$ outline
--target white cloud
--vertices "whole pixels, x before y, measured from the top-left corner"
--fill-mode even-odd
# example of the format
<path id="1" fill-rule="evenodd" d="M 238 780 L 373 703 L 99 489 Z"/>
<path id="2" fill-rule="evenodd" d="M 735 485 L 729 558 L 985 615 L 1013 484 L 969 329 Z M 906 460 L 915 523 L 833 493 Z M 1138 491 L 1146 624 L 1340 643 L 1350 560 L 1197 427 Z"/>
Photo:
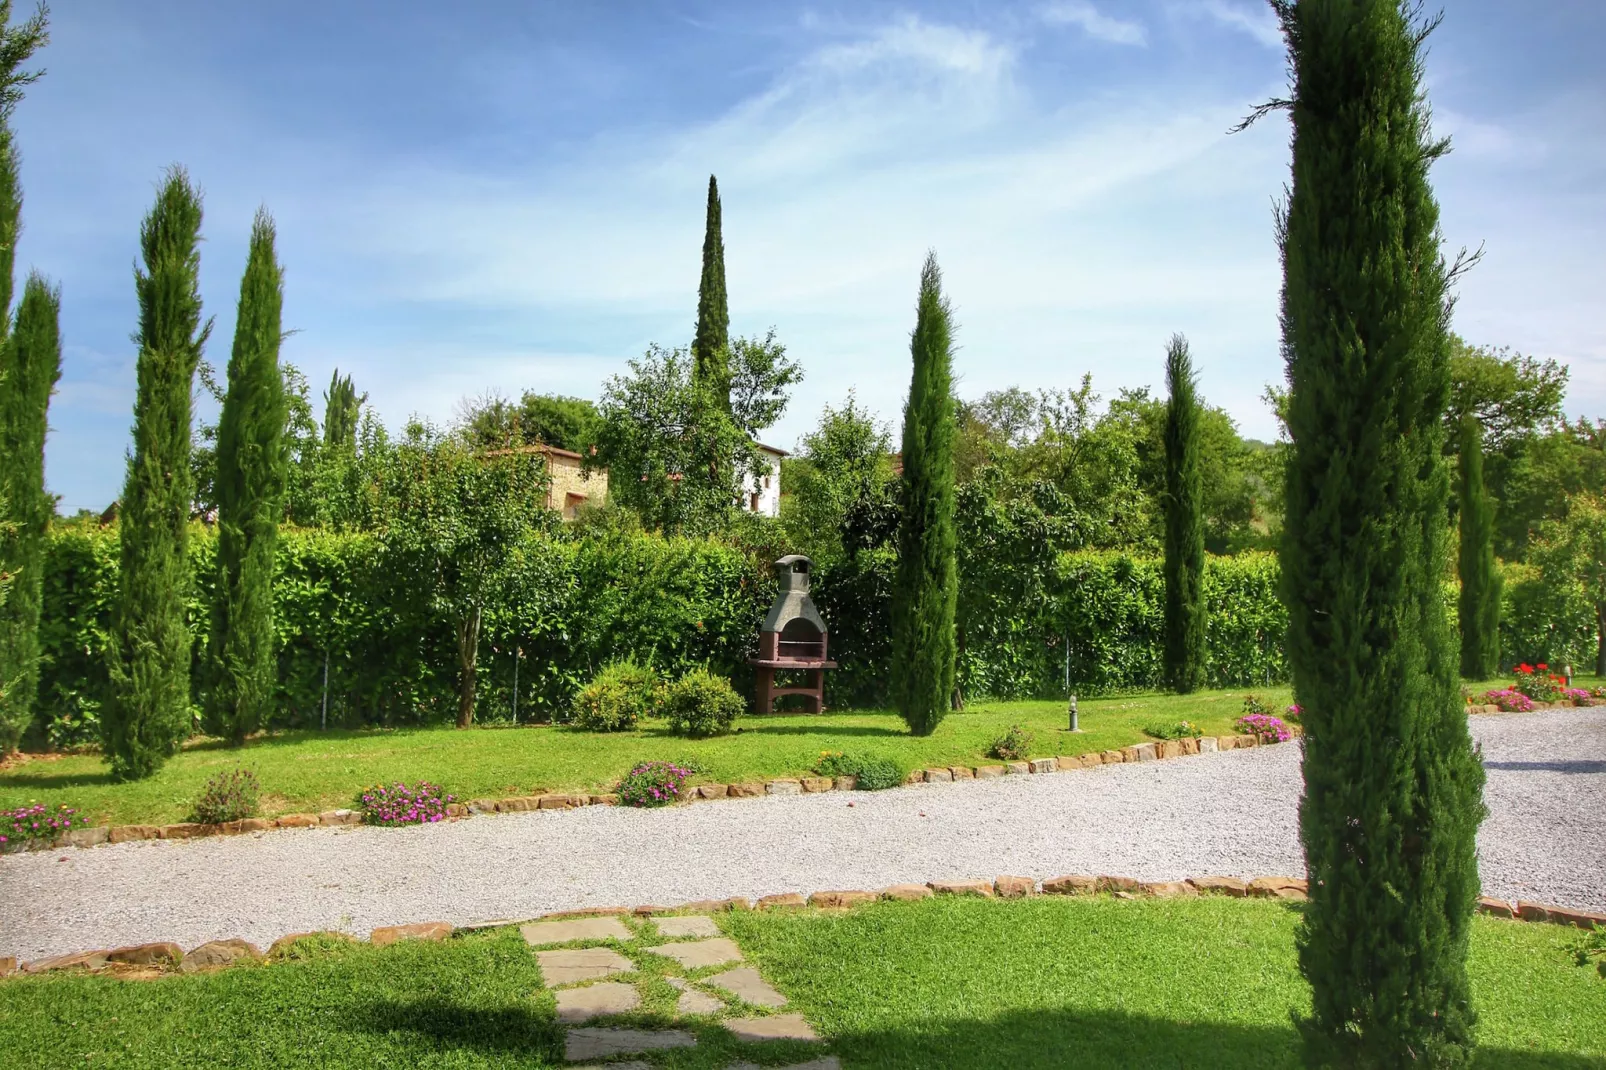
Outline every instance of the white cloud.
<path id="1" fill-rule="evenodd" d="M 992 39 L 987 33 L 930 23 L 911 15 L 876 30 L 863 40 L 824 47 L 805 60 L 806 66 L 837 70 L 857 70 L 899 61 L 907 61 L 939 70 L 996 79 L 1006 73 L 1014 58 L 1013 48 Z"/>
<path id="2" fill-rule="evenodd" d="M 1058 0 L 1040 7 L 1039 15 L 1045 22 L 1055 25 L 1073 25 L 1079 27 L 1090 36 L 1110 43 L 1138 46 L 1146 44 L 1147 34 L 1142 24 L 1104 15 L 1088 0 Z"/>
<path id="3" fill-rule="evenodd" d="M 1281 51 L 1284 47 L 1284 41 L 1278 20 L 1265 2 L 1248 4 L 1240 0 L 1203 0 L 1198 4 L 1179 9 L 1184 13 L 1200 15 L 1210 18 L 1223 25 L 1246 34 L 1264 46 Z"/>

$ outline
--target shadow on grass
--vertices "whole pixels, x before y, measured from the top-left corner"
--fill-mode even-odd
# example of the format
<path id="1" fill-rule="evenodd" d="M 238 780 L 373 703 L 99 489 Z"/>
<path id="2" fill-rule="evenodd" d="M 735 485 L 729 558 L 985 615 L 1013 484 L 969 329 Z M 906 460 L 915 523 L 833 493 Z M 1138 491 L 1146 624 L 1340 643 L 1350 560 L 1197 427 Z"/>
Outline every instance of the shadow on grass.
<path id="1" fill-rule="evenodd" d="M 411 1002 L 384 1001 L 365 1006 L 348 1022 L 349 1028 L 386 1036 L 409 1034 L 432 1041 L 430 1047 L 464 1049 L 485 1053 L 525 1053 L 557 1065 L 563 1062 L 563 1030 L 554 1021 L 550 1011 L 527 1007 L 470 1007 L 438 999 Z"/>
<path id="2" fill-rule="evenodd" d="M 874 737 L 913 738 L 901 724 L 897 727 L 888 727 L 856 725 L 815 724 L 811 725 L 770 723 L 763 720 L 764 715 L 756 715 L 749 718 L 742 726 L 743 732 L 782 736 L 826 735 L 850 737 Z"/>
<path id="3" fill-rule="evenodd" d="M 25 775 L 20 772 L 0 773 L 0 787 L 42 791 L 79 787 L 108 785 L 113 783 L 109 770 L 94 772 L 88 772 L 73 774 Z"/>
<path id="4" fill-rule="evenodd" d="M 830 1047 L 854 1070 L 912 1070 L 939 1066 L 953 1070 L 980 1070 L 998 1067 L 1068 1070 L 1075 1068 L 1129 1068 L 1133 1070 L 1206 1070 L 1230 1066 L 1236 1070 L 1298 1070 L 1302 1066 L 1300 1041 L 1292 1025 L 1284 1027 L 1185 1022 L 1117 1012 L 1042 1008 L 1017 1011 L 984 1020 L 924 1021 L 904 1029 L 848 1031 L 833 1036 Z M 1601 1059 L 1582 1055 L 1526 1052 L 1500 1048 L 1480 1048 L 1471 1064 L 1477 1070 L 1601 1070 Z"/>

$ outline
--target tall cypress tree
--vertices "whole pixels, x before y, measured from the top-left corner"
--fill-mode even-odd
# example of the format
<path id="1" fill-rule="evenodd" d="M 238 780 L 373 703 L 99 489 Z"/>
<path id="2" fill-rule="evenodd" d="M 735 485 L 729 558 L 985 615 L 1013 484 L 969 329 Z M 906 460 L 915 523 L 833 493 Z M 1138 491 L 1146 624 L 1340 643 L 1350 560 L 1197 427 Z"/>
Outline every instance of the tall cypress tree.
<path id="1" fill-rule="evenodd" d="M 210 689 L 205 714 L 206 729 L 239 745 L 262 724 L 272 701 L 276 676 L 272 585 L 279 516 L 282 512 L 288 458 L 284 446 L 286 399 L 278 357 L 281 339 L 282 274 L 275 255 L 275 226 L 265 210 L 259 210 L 253 225 L 248 262 L 242 281 L 227 387 L 217 432 L 217 481 L 218 521 L 217 576 L 208 659 Z"/>
<path id="2" fill-rule="evenodd" d="M 0 720 L 0 755 L 13 750 L 30 723 L 37 690 L 40 647 L 38 639 L 46 536 L 55 503 L 45 490 L 43 461 L 49 399 L 60 376 L 61 350 L 59 331 L 60 294 L 34 273 L 28 278 L 12 335 L 0 347 L 0 396 L 4 396 L 3 491 L 9 527 L 0 532 L 0 570 L 14 577 L 11 594 L 0 610 Z"/>
<path id="3" fill-rule="evenodd" d="M 358 420 L 361 406 L 367 399 L 368 394 L 358 395 L 351 376 L 342 377 L 337 368 L 333 373 L 330 386 L 324 395 L 325 411 L 323 434 L 323 443 L 325 447 L 355 450 Z"/>
<path id="4" fill-rule="evenodd" d="M 13 331 L 11 317 L 16 242 L 21 230 L 21 198 L 17 152 L 9 120 L 26 87 L 44 73 L 20 69 L 49 40 L 44 7 L 16 27 L 10 24 L 11 0 L 0 0 L 0 575 L 10 584 L 10 595 L 0 607 L 0 757 L 14 749 L 31 720 L 37 685 L 39 652 L 38 633 L 45 532 L 54 507 L 44 490 L 43 455 L 48 401 L 59 373 L 58 295 L 36 276 L 29 278 Z"/>
<path id="5" fill-rule="evenodd" d="M 135 280 L 140 311 L 133 453 L 129 460 L 120 516 L 121 573 L 110 638 L 110 692 L 102 714 L 103 742 L 115 779 L 136 779 L 152 774 L 190 731 L 190 640 L 185 618 L 185 601 L 191 578 L 187 557 L 187 525 L 191 495 L 189 457 L 194 376 L 211 325 L 202 326 L 198 281 L 201 199 L 182 167 L 169 170 L 140 232 L 144 270 L 136 269 Z"/>
<path id="6" fill-rule="evenodd" d="M 956 433 L 952 380 L 951 310 L 942 292 L 940 272 L 934 252 L 928 254 L 922 272 L 916 324 L 911 336 L 912 382 L 904 417 L 902 448 L 902 508 L 898 544 L 900 553 L 892 602 L 892 693 L 898 709 L 914 736 L 930 735 L 950 708 L 955 691 L 957 647 L 955 620 L 957 604 L 956 478 L 954 452 Z"/>
<path id="7" fill-rule="evenodd" d="M 1459 572 L 1460 583 L 1459 618 L 1461 634 L 1461 676 L 1478 681 L 1490 678 L 1498 671 L 1500 610 L 1503 581 L 1495 560 L 1493 545 L 1493 510 L 1484 479 L 1481 429 L 1475 418 L 1468 416 L 1460 425 Z"/>
<path id="8" fill-rule="evenodd" d="M 1206 609 L 1203 593 L 1204 547 L 1203 497 L 1200 455 L 1200 415 L 1194 372 L 1186 339 L 1179 334 L 1173 336 L 1167 348 L 1166 373 L 1169 396 L 1163 435 L 1165 451 L 1165 671 L 1168 685 L 1182 694 L 1199 689 L 1205 683 Z"/>
<path id="9" fill-rule="evenodd" d="M 715 175 L 709 181 L 697 322 L 692 348 L 694 361 L 694 379 L 720 395 L 729 410 L 728 355 L 729 315 L 722 235 L 721 207 Z"/>
<path id="10" fill-rule="evenodd" d="M 1311 896 L 1297 935 L 1298 961 L 1313 990 L 1313 1011 L 1302 1027 L 1313 1066 L 1460 1066 L 1468 1056 L 1474 1024 L 1466 966 L 1469 930 L 1478 892 L 1474 834 L 1481 819 L 1483 771 L 1471 745 L 1439 583 L 1444 571 L 1449 484 L 1442 452 L 1449 389 L 1448 284 L 1428 167 L 1448 146 L 1431 139 L 1420 49 L 1431 25 L 1419 25 L 1410 0 L 1274 0 L 1291 59 L 1292 189 L 1277 226 L 1284 265 L 1283 346 L 1290 385 L 1286 523 L 1281 561 L 1296 701 L 1304 708 L 1304 795 L 1299 814 Z"/>

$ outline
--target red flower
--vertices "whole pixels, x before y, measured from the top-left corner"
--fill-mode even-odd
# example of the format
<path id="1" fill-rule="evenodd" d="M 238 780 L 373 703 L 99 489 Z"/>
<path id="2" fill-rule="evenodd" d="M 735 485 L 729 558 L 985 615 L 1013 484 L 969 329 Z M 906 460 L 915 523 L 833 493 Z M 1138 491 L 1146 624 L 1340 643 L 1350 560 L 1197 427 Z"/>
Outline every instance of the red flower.
<path id="1" fill-rule="evenodd" d="M 1537 665 L 1537 669 L 1543 671 L 1548 669 L 1547 663 L 1540 663 Z"/>

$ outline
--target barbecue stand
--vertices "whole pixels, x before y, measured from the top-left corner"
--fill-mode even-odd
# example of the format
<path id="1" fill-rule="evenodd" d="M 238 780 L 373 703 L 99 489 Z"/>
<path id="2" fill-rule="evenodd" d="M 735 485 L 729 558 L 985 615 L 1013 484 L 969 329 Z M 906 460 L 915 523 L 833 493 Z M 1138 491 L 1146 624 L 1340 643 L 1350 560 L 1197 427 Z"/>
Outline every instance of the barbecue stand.
<path id="1" fill-rule="evenodd" d="M 776 561 L 774 567 L 780 591 L 761 628 L 758 656 L 748 661 L 757 669 L 756 713 L 772 714 L 775 699 L 785 695 L 806 695 L 810 700 L 808 713 L 823 711 L 824 670 L 837 668 L 837 663 L 827 659 L 828 632 L 809 596 L 811 560 L 803 555 L 789 555 Z M 809 682 L 806 686 L 776 687 L 776 672 L 805 672 Z"/>

